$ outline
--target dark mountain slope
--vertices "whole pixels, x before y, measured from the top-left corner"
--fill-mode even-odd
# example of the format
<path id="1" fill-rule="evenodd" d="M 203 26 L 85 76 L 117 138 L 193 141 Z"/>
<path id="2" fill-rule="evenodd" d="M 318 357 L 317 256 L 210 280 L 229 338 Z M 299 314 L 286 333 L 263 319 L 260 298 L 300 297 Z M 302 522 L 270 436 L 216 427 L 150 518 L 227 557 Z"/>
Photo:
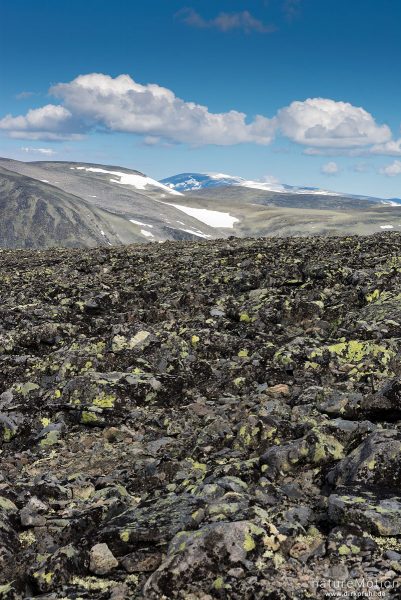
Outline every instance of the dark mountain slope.
<path id="1" fill-rule="evenodd" d="M 141 236 L 137 234 L 138 228 L 128 221 L 94 207 L 84 200 L 67 193 L 60 189 L 38 180 L 27 177 L 0 167 L 0 246 L 11 248 L 46 248 L 55 246 L 76 247 L 127 243 L 141 240 Z"/>
<path id="2" fill-rule="evenodd" d="M 0 158 L 0 166 L 49 184 L 82 199 L 86 203 L 129 221 L 134 220 L 139 241 L 162 241 L 166 239 L 195 239 L 201 237 L 225 237 L 228 233 L 223 229 L 210 226 L 177 209 L 173 205 L 181 196 L 158 182 L 147 177 L 138 171 L 113 166 L 84 163 L 54 161 L 24 162 Z"/>

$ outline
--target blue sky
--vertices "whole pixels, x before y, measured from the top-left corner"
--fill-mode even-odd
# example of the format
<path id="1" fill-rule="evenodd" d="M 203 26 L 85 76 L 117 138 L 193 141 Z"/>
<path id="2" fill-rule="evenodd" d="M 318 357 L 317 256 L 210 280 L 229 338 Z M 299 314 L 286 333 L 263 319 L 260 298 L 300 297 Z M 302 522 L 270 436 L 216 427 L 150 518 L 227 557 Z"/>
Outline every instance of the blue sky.
<path id="1" fill-rule="evenodd" d="M 120 0 L 1 0 L 0 19 L 0 154 L 24 160 L 74 160 L 128 166 L 158 179 L 184 171 L 216 171 L 257 179 L 269 178 L 296 185 L 314 185 L 334 190 L 388 197 L 401 196 L 401 43 L 401 3 L 397 0 L 148 0 L 144 1 Z"/>

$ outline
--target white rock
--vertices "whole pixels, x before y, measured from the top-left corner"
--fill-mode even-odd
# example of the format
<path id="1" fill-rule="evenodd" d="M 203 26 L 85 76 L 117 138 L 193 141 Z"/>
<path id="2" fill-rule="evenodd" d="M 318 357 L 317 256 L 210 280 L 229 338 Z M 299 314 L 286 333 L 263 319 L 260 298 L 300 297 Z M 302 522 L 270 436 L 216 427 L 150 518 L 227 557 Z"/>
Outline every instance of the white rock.
<path id="1" fill-rule="evenodd" d="M 103 543 L 99 543 L 92 547 L 90 551 L 90 566 L 89 568 L 92 573 L 99 575 L 106 575 L 116 567 L 118 566 L 118 562 L 110 550 L 107 544 Z"/>

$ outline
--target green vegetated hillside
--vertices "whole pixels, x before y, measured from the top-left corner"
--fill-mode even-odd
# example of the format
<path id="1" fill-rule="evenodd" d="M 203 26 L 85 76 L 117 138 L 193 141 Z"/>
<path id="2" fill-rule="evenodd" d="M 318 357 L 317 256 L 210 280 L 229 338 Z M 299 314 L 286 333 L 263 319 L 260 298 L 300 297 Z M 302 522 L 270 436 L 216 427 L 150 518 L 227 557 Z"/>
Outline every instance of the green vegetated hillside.
<path id="1" fill-rule="evenodd" d="M 373 577 L 391 587 L 386 597 L 396 597 L 401 571 L 401 434 L 400 430 L 401 234 L 384 234 L 367 237 L 259 239 L 183 242 L 81 250 L 1 251 L 0 398 L 1 479 L 0 500 L 0 593 L 3 598 L 189 599 L 292 599 L 321 598 L 327 582 L 350 581 L 356 591 Z"/>

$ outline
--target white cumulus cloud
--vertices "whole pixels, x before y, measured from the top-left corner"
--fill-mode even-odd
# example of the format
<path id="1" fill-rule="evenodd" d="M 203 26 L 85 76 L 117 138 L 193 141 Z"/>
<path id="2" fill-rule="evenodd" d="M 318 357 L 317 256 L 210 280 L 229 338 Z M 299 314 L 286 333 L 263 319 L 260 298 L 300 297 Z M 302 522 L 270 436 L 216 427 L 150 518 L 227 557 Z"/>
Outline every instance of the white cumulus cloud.
<path id="1" fill-rule="evenodd" d="M 335 175 L 339 173 L 340 169 L 337 163 L 333 161 L 323 164 L 321 168 L 321 173 L 325 174 L 326 175 Z"/>
<path id="2" fill-rule="evenodd" d="M 233 110 L 223 113 L 211 113 L 207 107 L 180 99 L 170 90 L 155 84 L 144 85 L 137 83 L 128 75 L 121 75 L 115 78 L 102 74 L 90 74 L 78 77 L 69 83 L 60 84 L 51 88 L 51 93 L 63 101 L 69 111 L 90 123 L 100 125 L 110 130 L 160 137 L 173 142 L 182 142 L 197 145 L 207 144 L 228 145 L 249 142 L 260 144 L 270 144 L 274 134 L 274 124 L 271 119 L 257 115 L 252 122 L 246 123 L 246 114 Z"/>
<path id="3" fill-rule="evenodd" d="M 30 109 L 26 115 L 14 117 L 9 114 L 0 119 L 0 129 L 8 132 L 11 137 L 19 139 L 46 140 L 51 140 L 76 139 L 77 135 L 70 131 L 74 121 L 72 114 L 68 109 L 59 105 L 50 104 L 37 109 Z"/>
<path id="4" fill-rule="evenodd" d="M 401 156 L 401 137 L 397 140 L 391 140 L 383 144 L 376 144 L 370 149 L 370 153 L 378 155 Z"/>
<path id="5" fill-rule="evenodd" d="M 139 84 L 128 75 L 120 75 L 114 78 L 105 74 L 93 73 L 79 76 L 68 83 L 60 83 L 50 88 L 50 93 L 58 99 L 58 104 L 52 104 L 29 110 L 25 115 L 15 116 L 9 114 L 0 119 L 0 127 L 9 137 L 30 140 L 78 140 L 91 131 L 122 132 L 141 135 L 146 145 L 185 143 L 193 146 L 212 145 L 226 146 L 244 143 L 264 145 L 270 144 L 278 131 L 293 142 L 306 146 L 305 154 L 341 154 L 358 155 L 366 153 L 399 155 L 401 140 L 392 140 L 391 131 L 387 125 L 377 123 L 372 115 L 363 108 L 325 98 L 312 98 L 302 101 L 294 101 L 270 117 L 260 115 L 250 118 L 243 112 L 232 110 L 217 113 L 213 112 L 206 106 L 177 97 L 173 91 L 157 84 Z"/>
<path id="6" fill-rule="evenodd" d="M 399 175 L 401 175 L 401 161 L 399 160 L 395 160 L 394 162 L 380 169 L 380 173 L 389 177 L 393 177 Z"/>
<path id="7" fill-rule="evenodd" d="M 378 125 L 370 113 L 360 107 L 356 107 L 347 102 L 338 102 L 330 99 L 318 98 L 310 98 L 304 101 L 295 101 L 288 106 L 278 111 L 277 122 L 283 134 L 295 142 L 306 145 L 327 148 L 347 148 L 387 142 L 391 139 L 391 131 L 387 125 Z"/>
<path id="8" fill-rule="evenodd" d="M 10 115 L 7 115 L 0 120 L 0 128 L 4 129 L 21 130 L 40 130 L 45 128 L 50 131 L 58 131 L 61 125 L 67 120 L 71 118 L 71 114 L 65 107 L 50 104 L 40 108 L 29 110 L 25 116 L 20 116 L 14 117 Z"/>

